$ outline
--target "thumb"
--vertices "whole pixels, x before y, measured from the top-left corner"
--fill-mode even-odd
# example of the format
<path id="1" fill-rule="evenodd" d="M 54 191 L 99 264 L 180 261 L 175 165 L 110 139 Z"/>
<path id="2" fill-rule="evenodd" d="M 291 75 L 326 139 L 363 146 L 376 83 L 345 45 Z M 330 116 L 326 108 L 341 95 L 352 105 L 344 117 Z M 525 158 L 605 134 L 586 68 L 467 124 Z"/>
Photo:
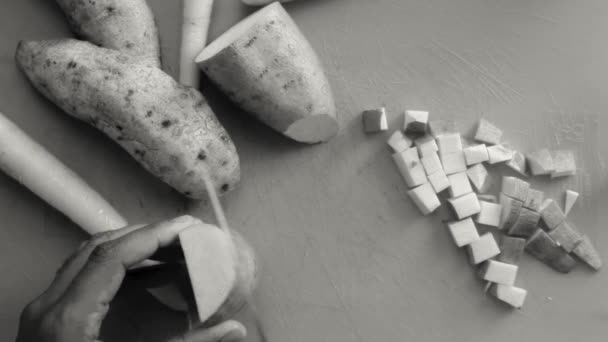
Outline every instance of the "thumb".
<path id="1" fill-rule="evenodd" d="M 230 320 L 209 328 L 195 328 L 182 336 L 171 340 L 170 342 L 235 342 L 243 340 L 247 336 L 246 328 L 240 323 L 234 320 Z"/>

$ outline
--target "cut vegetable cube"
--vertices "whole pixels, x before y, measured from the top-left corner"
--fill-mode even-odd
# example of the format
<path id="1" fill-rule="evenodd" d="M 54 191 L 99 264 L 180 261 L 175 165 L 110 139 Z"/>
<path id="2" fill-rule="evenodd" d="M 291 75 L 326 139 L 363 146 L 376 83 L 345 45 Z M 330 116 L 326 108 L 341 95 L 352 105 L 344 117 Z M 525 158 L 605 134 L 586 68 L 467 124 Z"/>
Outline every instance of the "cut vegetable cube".
<path id="1" fill-rule="evenodd" d="M 426 174 L 422 165 L 418 157 L 417 151 L 414 147 L 407 150 L 399 153 L 393 154 L 393 159 L 406 183 L 410 188 L 418 186 L 427 182 Z"/>
<path id="2" fill-rule="evenodd" d="M 449 188 L 450 184 L 448 178 L 442 170 L 436 172 L 429 176 L 428 175 L 428 179 L 433 188 L 436 193 L 439 193 Z"/>
<path id="3" fill-rule="evenodd" d="M 562 247 L 566 252 L 570 253 L 581 243 L 583 239 L 582 235 L 571 226 L 568 222 L 565 221 L 553 230 L 548 233 L 550 237 Z"/>
<path id="4" fill-rule="evenodd" d="M 529 175 L 527 171 L 527 163 L 526 158 L 524 154 L 518 151 L 514 151 L 513 154 L 512 159 L 506 163 L 507 166 L 518 173 L 519 174 L 525 177 L 529 177 Z"/>
<path id="5" fill-rule="evenodd" d="M 448 177 L 450 184 L 450 197 L 459 197 L 466 194 L 471 193 L 473 190 L 470 183 L 466 172 L 463 172 L 450 175 Z"/>
<path id="6" fill-rule="evenodd" d="M 525 301 L 528 292 L 524 289 L 517 287 L 499 284 L 493 284 L 490 289 L 489 293 L 501 301 L 513 307 L 518 309 L 522 307 Z"/>
<path id="7" fill-rule="evenodd" d="M 435 140 L 432 136 L 428 135 L 426 135 L 422 137 L 415 140 L 415 144 L 418 148 L 419 154 L 422 157 L 432 154 L 436 154 L 438 150 L 438 147 Z"/>
<path id="8" fill-rule="evenodd" d="M 473 165 L 489 161 L 489 157 L 486 145 L 484 144 L 478 144 L 480 145 L 471 146 L 464 148 L 465 159 L 468 166 Z"/>
<path id="9" fill-rule="evenodd" d="M 435 173 L 440 171 L 443 172 L 443 168 L 441 162 L 437 153 L 433 153 L 422 157 L 421 160 L 421 164 L 422 162 L 424 168 L 427 175 L 431 175 Z"/>
<path id="10" fill-rule="evenodd" d="M 525 202 L 524 203 L 524 207 L 530 209 L 534 211 L 540 212 L 540 209 L 542 204 L 544 200 L 544 193 L 541 191 L 530 188 L 528 191 Z"/>
<path id="11" fill-rule="evenodd" d="M 540 211 L 545 228 L 549 231 L 556 228 L 565 221 L 566 217 L 565 215 L 559 206 L 554 200 L 550 199 L 546 199 L 543 203 L 541 207 Z"/>
<path id="12" fill-rule="evenodd" d="M 428 182 L 422 185 L 409 191 L 408 190 L 408 194 L 413 201 L 423 214 L 423 215 L 427 215 L 433 212 L 441 206 L 440 200 L 437 196 L 432 187 Z"/>
<path id="13" fill-rule="evenodd" d="M 501 219 L 499 229 L 508 231 L 515 223 L 519 217 L 521 211 L 523 206 L 523 202 L 516 200 L 505 195 L 501 193 L 499 201 L 502 207 Z"/>
<path id="14" fill-rule="evenodd" d="M 385 107 L 382 107 L 377 109 L 369 110 L 364 111 L 362 115 L 363 119 L 363 123 L 365 132 L 369 133 L 373 133 L 387 130 L 388 126 Z"/>
<path id="15" fill-rule="evenodd" d="M 573 207 L 577 200 L 579 196 L 579 193 L 571 190 L 567 190 L 565 193 L 565 201 L 564 212 L 566 216 L 567 216 Z"/>
<path id="16" fill-rule="evenodd" d="M 510 177 L 504 176 L 502 182 L 501 192 L 507 196 L 522 202 L 526 201 L 528 195 L 528 191 L 530 188 L 530 184 L 518 178 L 514 177 Z"/>
<path id="17" fill-rule="evenodd" d="M 479 240 L 474 241 L 467 246 L 467 250 L 469 254 L 470 260 L 472 264 L 478 264 L 490 259 L 500 254 L 499 248 L 494 237 L 491 233 L 487 233 L 481 236 L 480 236 Z"/>
<path id="18" fill-rule="evenodd" d="M 508 161 L 513 158 L 513 151 L 510 149 L 502 145 L 495 145 L 487 148 L 489 156 L 489 164 L 495 164 Z"/>
<path id="19" fill-rule="evenodd" d="M 463 196 L 455 198 L 449 199 L 448 201 L 458 218 L 461 220 L 479 213 L 481 209 L 480 210 L 480 205 L 476 195 L 474 193 L 470 193 Z"/>
<path id="20" fill-rule="evenodd" d="M 514 285 L 518 270 L 518 266 L 498 261 L 492 260 L 487 260 L 478 273 L 482 279 L 495 283 L 506 285 Z"/>
<path id="21" fill-rule="evenodd" d="M 495 195 L 487 194 L 478 194 L 478 200 L 480 201 L 484 201 L 492 203 L 498 203 L 498 200 L 496 196 Z"/>
<path id="22" fill-rule="evenodd" d="M 446 134 L 441 136 L 437 138 L 437 142 L 439 149 L 440 154 L 444 155 L 445 154 L 459 153 L 463 151 L 462 141 L 460 133 L 452 133 Z"/>
<path id="23" fill-rule="evenodd" d="M 451 234 L 455 242 L 458 247 L 462 247 L 468 245 L 473 242 L 479 240 L 479 235 L 476 226 L 471 218 L 467 218 L 460 221 L 456 221 L 448 223 L 448 227 Z"/>
<path id="24" fill-rule="evenodd" d="M 467 171 L 466 162 L 464 157 L 464 153 L 461 151 L 457 152 L 448 154 L 441 154 L 440 157 L 443 165 L 444 171 L 447 175 Z"/>
<path id="25" fill-rule="evenodd" d="M 528 153 L 527 158 L 528 163 L 531 173 L 535 176 L 546 175 L 550 175 L 555 169 L 551 152 L 547 149 L 542 149 L 529 154 Z"/>
<path id="26" fill-rule="evenodd" d="M 553 160 L 554 170 L 551 174 L 551 178 L 555 178 L 567 176 L 572 176 L 576 174 L 576 162 L 575 157 L 573 152 L 568 150 L 560 150 L 558 151 L 554 151 L 551 153 Z"/>
<path id="27" fill-rule="evenodd" d="M 412 140 L 406 136 L 399 130 L 396 130 L 390 137 L 387 142 L 390 147 L 397 153 L 402 152 L 408 149 L 412 146 Z"/>
<path id="28" fill-rule="evenodd" d="M 501 139 L 503 134 L 502 130 L 498 129 L 495 125 L 484 119 L 480 119 L 475 137 L 475 140 L 489 144 L 494 145 L 500 144 Z"/>
<path id="29" fill-rule="evenodd" d="M 516 265 L 519 261 L 524 251 L 526 243 L 526 239 L 514 237 L 504 235 L 501 237 L 500 246 L 501 254 L 497 258 L 497 260 L 503 262 Z"/>
<path id="30" fill-rule="evenodd" d="M 526 208 L 522 208 L 520 212 L 519 216 L 508 232 L 509 235 L 518 237 L 529 238 L 535 233 L 538 228 L 538 224 L 541 217 L 540 213 Z"/>
<path id="31" fill-rule="evenodd" d="M 498 227 L 500 223 L 501 214 L 502 210 L 502 206 L 499 204 L 492 203 L 484 201 L 479 201 L 480 207 L 480 212 L 477 216 L 476 221 L 477 223 L 485 225 L 494 227 Z"/>
<path id="32" fill-rule="evenodd" d="M 476 164 L 468 169 L 466 173 L 470 180 L 473 185 L 478 192 L 483 192 L 486 190 L 488 183 L 488 172 L 483 164 Z"/>
<path id="33" fill-rule="evenodd" d="M 404 120 L 404 131 L 414 133 L 422 133 L 426 132 L 427 124 L 428 124 L 429 112 L 425 111 L 410 110 L 406 110 L 404 114 L 405 119 Z"/>
<path id="34" fill-rule="evenodd" d="M 597 271 L 601 268 L 603 263 L 601 258 L 591 242 L 588 236 L 583 235 L 582 240 L 578 245 L 573 251 L 574 254 L 583 261 L 589 266 L 593 269 Z"/>
<path id="35" fill-rule="evenodd" d="M 449 120 L 443 120 L 433 120 L 428 123 L 429 130 L 431 135 L 435 138 L 439 137 L 446 134 L 457 133 L 458 129 L 455 121 Z"/>
<path id="36" fill-rule="evenodd" d="M 528 253 L 551 267 L 557 271 L 563 273 L 568 273 L 575 267 L 576 261 L 569 256 L 545 231 L 538 229 L 534 235 L 528 239 L 525 249 Z"/>
<path id="37" fill-rule="evenodd" d="M 393 154 L 394 159 L 395 157 L 396 159 L 398 155 L 398 158 L 403 161 L 403 164 L 408 168 L 410 168 L 420 163 L 420 159 L 416 148 L 410 148 L 401 152 Z"/>

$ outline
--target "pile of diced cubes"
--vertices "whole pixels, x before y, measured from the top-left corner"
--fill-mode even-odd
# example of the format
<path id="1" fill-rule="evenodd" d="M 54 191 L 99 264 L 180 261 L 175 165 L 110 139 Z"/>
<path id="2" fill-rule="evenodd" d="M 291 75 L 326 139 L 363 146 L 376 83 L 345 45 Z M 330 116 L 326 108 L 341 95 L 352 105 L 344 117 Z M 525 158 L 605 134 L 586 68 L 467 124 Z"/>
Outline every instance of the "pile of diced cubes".
<path id="1" fill-rule="evenodd" d="M 479 265 L 479 276 L 487 283 L 486 290 L 501 301 L 517 308 L 522 307 L 527 294 L 526 290 L 515 286 L 519 259 L 525 251 L 559 272 L 568 273 L 576 264 L 575 256 L 597 271 L 601 267 L 602 262 L 590 239 L 569 223 L 566 217 L 578 197 L 578 192 L 567 191 L 564 211 L 553 199 L 546 199 L 543 192 L 533 189 L 528 182 L 516 177 L 502 177 L 502 191 L 498 197 L 487 193 L 489 173 L 483 163 L 494 164 L 503 163 L 524 177 L 549 175 L 552 179 L 576 174 L 576 164 L 574 155 L 571 151 L 563 150 L 552 151 L 544 149 L 525 155 L 502 142 L 503 131 L 485 119 L 480 120 L 472 144 L 462 137 L 453 121 L 439 120 L 429 121 L 429 112 L 406 110 L 404 114 L 404 126 L 389 137 L 388 144 L 394 151 L 393 159 L 409 190 L 408 195 L 424 215 L 433 214 L 442 204 L 439 193 L 447 193 L 446 200 L 457 219 L 446 224 L 456 245 L 467 249 L 472 265 Z M 385 108 L 363 112 L 363 121 L 366 132 L 386 131 L 388 127 Z M 499 243 L 491 232 L 480 235 L 476 224 L 496 228 L 501 234 Z"/>

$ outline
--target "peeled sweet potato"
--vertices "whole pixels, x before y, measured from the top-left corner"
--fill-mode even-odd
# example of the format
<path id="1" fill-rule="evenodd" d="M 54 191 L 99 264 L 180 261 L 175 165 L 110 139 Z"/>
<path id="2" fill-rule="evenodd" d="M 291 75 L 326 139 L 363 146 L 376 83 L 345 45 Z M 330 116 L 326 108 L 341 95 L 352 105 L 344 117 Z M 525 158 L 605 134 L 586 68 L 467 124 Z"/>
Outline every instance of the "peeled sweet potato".
<path id="1" fill-rule="evenodd" d="M 203 175 L 207 169 L 215 187 L 221 194 L 236 186 L 240 176 L 239 161 L 235 146 L 203 97 L 196 89 L 180 85 L 173 78 L 157 68 L 141 63 L 133 63 L 130 57 L 118 51 L 98 47 L 86 42 L 70 39 L 34 42 L 20 42 L 16 54 L 16 60 L 19 67 L 41 93 L 69 114 L 98 128 L 114 140 L 150 172 L 186 196 L 196 199 L 205 198 L 206 190 Z"/>

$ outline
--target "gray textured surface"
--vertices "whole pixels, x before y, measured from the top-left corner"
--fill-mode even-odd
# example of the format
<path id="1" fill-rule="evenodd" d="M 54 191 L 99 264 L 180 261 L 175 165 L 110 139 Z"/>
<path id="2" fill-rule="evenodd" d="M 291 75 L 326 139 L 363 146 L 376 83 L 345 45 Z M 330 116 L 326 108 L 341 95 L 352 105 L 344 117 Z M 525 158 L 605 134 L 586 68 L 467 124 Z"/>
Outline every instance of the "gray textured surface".
<path id="1" fill-rule="evenodd" d="M 562 191 L 568 187 L 583 194 L 571 215 L 573 222 L 593 239 L 601 254 L 608 258 L 608 210 L 607 130 L 608 126 L 606 83 L 608 72 L 608 46 L 606 40 L 608 5 L 605 1 L 357 0 L 303 0 L 286 6 L 321 56 L 335 91 L 342 131 L 330 144 L 309 147 L 293 144 L 244 116 L 209 86 L 206 93 L 233 137 L 242 157 L 243 185 L 224 200 L 232 226 L 244 233 L 258 251 L 264 269 L 255 301 L 270 341 L 569 341 L 580 339 L 588 342 L 604 340 L 608 333 L 608 271 L 593 274 L 581 266 L 569 275 L 558 274 L 527 256 L 523 259 L 518 282 L 531 292 L 523 310 L 512 312 L 485 296 L 462 250 L 455 248 L 440 221 L 448 216 L 444 211 L 427 218 L 420 216 L 405 195 L 405 188 L 383 143 L 389 134 L 363 135 L 358 114 L 364 109 L 387 105 L 392 129 L 400 125 L 399 112 L 402 108 L 428 108 L 434 117 L 456 118 L 464 131 L 482 114 L 504 129 L 507 140 L 524 151 L 541 146 L 575 148 L 580 169 L 576 177 L 552 183 L 534 182 L 562 202 Z M 191 209 L 184 199 L 146 173 L 119 148 L 95 130 L 68 117 L 38 95 L 14 66 L 13 53 L 18 40 L 70 36 L 64 18 L 51 0 L 0 1 L 0 109 L 85 178 L 133 222 L 167 217 Z M 85 237 L 76 227 L 8 177 L 0 174 L 0 341 L 13 341 L 20 309 L 46 286 L 64 257 Z M 163 310 L 144 294 L 133 292 L 129 299 L 118 302 L 108 326 L 113 330 L 122 323 L 128 326 L 106 341 L 156 341 L 180 328 L 181 317 Z M 165 69 L 176 75 L 179 37 L 179 1 L 150 1 L 160 24 Z M 211 36 L 215 37 L 248 12 L 235 0 L 220 0 L 217 6 Z M 129 312 L 136 302 L 139 314 Z"/>

